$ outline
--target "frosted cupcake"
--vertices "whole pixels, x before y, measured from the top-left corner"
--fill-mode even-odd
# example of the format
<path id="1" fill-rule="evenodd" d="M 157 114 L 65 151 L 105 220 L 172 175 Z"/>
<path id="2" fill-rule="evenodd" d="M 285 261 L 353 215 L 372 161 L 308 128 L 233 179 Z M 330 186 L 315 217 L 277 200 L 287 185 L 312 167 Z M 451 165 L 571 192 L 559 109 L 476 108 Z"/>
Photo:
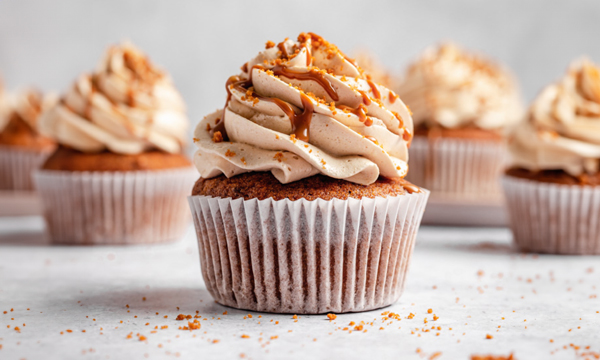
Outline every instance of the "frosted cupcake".
<path id="1" fill-rule="evenodd" d="M 280 43 L 267 42 L 265 50 L 243 65 L 241 74 L 229 78 L 226 86 L 228 94 L 225 107 L 205 117 L 196 128 L 194 141 L 198 148 L 194 161 L 201 175 L 189 200 L 198 236 L 202 271 L 208 290 L 219 303 L 233 307 L 261 311 L 291 313 L 310 313 L 363 311 L 389 305 L 398 299 L 402 291 L 417 231 L 429 192 L 402 180 L 407 173 L 408 147 L 411 139 L 412 119 L 405 105 L 392 91 L 370 80 L 358 65 L 348 58 L 334 45 L 313 33 L 303 34 L 295 41 L 287 39 Z"/>
<path id="2" fill-rule="evenodd" d="M 516 128 L 510 139 L 510 149 L 513 156 L 513 166 L 508 170 L 503 182 L 515 241 L 521 249 L 528 251 L 563 254 L 600 254 L 600 234 L 597 230 L 600 216 L 600 67 L 585 59 L 574 62 L 561 80 L 546 87 L 532 103 L 525 121 Z"/>
<path id="3" fill-rule="evenodd" d="M 60 146 L 48 159 L 35 175 L 36 185 L 44 201 L 46 219 L 53 242 L 73 244 L 133 244 L 171 241 L 181 237 L 190 221 L 185 201 L 194 171 L 190 161 L 182 154 L 188 122 L 183 101 L 168 75 L 154 66 L 139 50 L 129 44 L 110 47 L 94 73 L 81 75 L 74 84 L 62 97 L 59 103 L 43 114 L 40 120 L 40 128 L 43 133 L 56 139 Z"/>
<path id="4" fill-rule="evenodd" d="M 505 165 L 506 157 L 504 137 L 506 130 L 519 120 L 522 108 L 517 88 L 510 74 L 498 65 L 478 55 L 469 53 L 452 44 L 446 44 L 427 49 L 420 58 L 409 67 L 398 91 L 401 97 L 411 108 L 415 125 L 415 138 L 411 147 L 410 175 L 406 178 L 431 190 L 434 197 L 449 199 L 496 201 L 501 199 L 499 179 Z"/>
<path id="5" fill-rule="evenodd" d="M 55 141 L 39 134 L 38 127 L 38 119 L 41 112 L 55 102 L 55 97 L 51 96 L 44 97 L 40 92 L 32 89 L 23 90 L 12 96 L 3 95 L 0 88 L 0 190 L 17 191 L 33 191 L 32 171 L 40 166 L 56 147 Z"/>

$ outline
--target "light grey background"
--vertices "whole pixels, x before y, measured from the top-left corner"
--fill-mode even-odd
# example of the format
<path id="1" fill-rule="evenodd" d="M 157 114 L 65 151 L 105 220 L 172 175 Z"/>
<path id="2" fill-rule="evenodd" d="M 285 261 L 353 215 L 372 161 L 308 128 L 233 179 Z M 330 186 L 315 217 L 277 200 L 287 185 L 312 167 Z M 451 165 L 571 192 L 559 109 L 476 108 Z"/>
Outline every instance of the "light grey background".
<path id="1" fill-rule="evenodd" d="M 267 40 L 280 41 L 286 37 L 296 37 L 301 31 L 314 31 L 351 54 L 356 48 L 367 47 L 379 56 L 381 61 L 397 73 L 426 46 L 447 39 L 490 55 L 512 68 L 520 80 L 525 100 L 530 101 L 543 85 L 559 77 L 572 59 L 587 53 L 594 61 L 600 61 L 600 1 L 551 1 L 545 0 L 515 1 L 433 0 L 408 1 L 263 1 L 103 0 L 94 1 L 70 0 L 46 1 L 0 0 L 0 73 L 10 89 L 30 84 L 36 85 L 45 90 L 65 90 L 78 74 L 93 68 L 108 45 L 128 38 L 148 53 L 153 61 L 170 72 L 188 104 L 191 121 L 194 125 L 207 113 L 223 105 L 225 98 L 224 84 L 229 75 L 239 73 L 239 67 L 263 48 Z"/>

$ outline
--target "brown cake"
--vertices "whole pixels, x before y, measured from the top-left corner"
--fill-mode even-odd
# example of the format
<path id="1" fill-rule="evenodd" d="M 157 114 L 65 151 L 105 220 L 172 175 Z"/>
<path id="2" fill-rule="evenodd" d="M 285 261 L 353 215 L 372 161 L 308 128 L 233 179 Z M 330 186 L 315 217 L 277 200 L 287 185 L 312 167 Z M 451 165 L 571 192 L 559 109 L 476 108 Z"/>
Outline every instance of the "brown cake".
<path id="1" fill-rule="evenodd" d="M 420 191 L 417 187 L 402 179 L 389 179 L 380 177 L 376 182 L 368 185 L 360 185 L 343 180 L 335 179 L 321 175 L 317 175 L 289 184 L 282 184 L 269 172 L 252 172 L 239 175 L 228 179 L 223 175 L 209 179 L 199 178 L 193 189 L 192 195 L 200 195 L 224 198 L 243 198 L 247 200 L 256 198 L 260 200 L 271 198 L 275 200 L 287 199 L 292 200 L 305 199 L 309 201 L 320 199 L 326 200 L 356 198 L 356 199 L 392 196 L 401 196 L 413 191 Z"/>
<path id="2" fill-rule="evenodd" d="M 439 126 L 431 127 L 425 124 L 422 124 L 415 128 L 415 137 L 423 137 L 432 140 L 439 138 L 445 138 L 462 139 L 483 141 L 502 142 L 504 141 L 504 137 L 500 132 L 496 131 L 482 129 L 472 126 L 456 128 L 446 128 Z"/>
<path id="3" fill-rule="evenodd" d="M 590 174 L 584 173 L 576 176 L 568 173 L 561 169 L 556 169 L 550 170 L 550 169 L 534 171 L 518 167 L 512 167 L 506 171 L 506 175 L 518 178 L 531 180 L 538 182 L 558 184 L 569 185 L 588 186 L 596 186 L 600 185 L 600 172 Z"/>
<path id="4" fill-rule="evenodd" d="M 191 166 L 191 162 L 185 155 L 178 153 L 173 154 L 155 150 L 148 151 L 138 154 L 118 154 L 107 151 L 96 153 L 86 153 L 65 147 L 61 146 L 49 157 L 43 165 L 42 169 L 49 170 L 72 171 L 110 171 L 114 172 L 119 171 L 128 171 L 161 170 L 179 168 L 187 168 Z"/>
<path id="5" fill-rule="evenodd" d="M 53 151 L 57 144 L 51 139 L 41 135 L 26 122 L 21 117 L 18 113 L 13 111 L 4 129 L 0 133 L 0 146 L 4 146 L 17 147 L 31 150 L 32 151 Z"/>

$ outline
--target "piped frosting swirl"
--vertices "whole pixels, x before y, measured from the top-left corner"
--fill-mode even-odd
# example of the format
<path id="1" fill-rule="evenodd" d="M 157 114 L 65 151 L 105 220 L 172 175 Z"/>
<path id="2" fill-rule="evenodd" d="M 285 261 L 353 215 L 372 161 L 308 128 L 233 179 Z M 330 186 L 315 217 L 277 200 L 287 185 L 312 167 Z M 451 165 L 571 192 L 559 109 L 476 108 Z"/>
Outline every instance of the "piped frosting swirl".
<path id="1" fill-rule="evenodd" d="M 109 48 L 104 58 L 93 73 L 81 75 L 57 105 L 43 115 L 40 121 L 40 130 L 46 135 L 55 138 L 58 142 L 83 152 L 98 152 L 106 150 L 122 154 L 136 154 L 152 149 L 157 149 L 171 153 L 180 153 L 185 140 L 188 123 L 183 100 L 168 75 L 151 64 L 147 57 L 131 44 L 126 43 Z"/>
<path id="2" fill-rule="evenodd" d="M 559 81 L 544 88 L 531 105 L 525 121 L 513 130 L 510 140 L 510 147 L 514 165 L 534 171 L 543 170 L 562 170 L 574 176 L 597 173 L 600 169 L 600 68 L 587 59 L 582 59 L 572 63 L 564 77 Z"/>
<path id="3" fill-rule="evenodd" d="M 415 126 L 454 128 L 472 127 L 488 130 L 500 130 L 508 128 L 519 120 L 522 115 L 522 106 L 518 89 L 514 80 L 510 73 L 496 64 L 478 55 L 466 52 L 454 44 L 448 43 L 440 46 L 427 48 L 420 58 L 409 67 L 399 88 L 398 92 L 414 113 Z"/>
<path id="4" fill-rule="evenodd" d="M 315 34 L 303 33 L 294 41 L 287 39 L 278 44 L 268 42 L 265 50 L 243 65 L 241 74 L 230 78 L 226 85 L 228 96 L 226 107 L 205 117 L 196 128 L 194 140 L 198 148 L 195 157 L 195 163 L 202 177 L 209 178 L 223 174 L 228 177 L 251 171 L 270 171 L 282 183 L 288 183 L 317 174 L 365 185 L 375 182 L 380 175 L 389 178 L 401 178 L 407 174 L 408 148 L 412 135 L 412 120 L 409 110 L 394 92 L 372 81 L 362 69 L 332 44 Z"/>

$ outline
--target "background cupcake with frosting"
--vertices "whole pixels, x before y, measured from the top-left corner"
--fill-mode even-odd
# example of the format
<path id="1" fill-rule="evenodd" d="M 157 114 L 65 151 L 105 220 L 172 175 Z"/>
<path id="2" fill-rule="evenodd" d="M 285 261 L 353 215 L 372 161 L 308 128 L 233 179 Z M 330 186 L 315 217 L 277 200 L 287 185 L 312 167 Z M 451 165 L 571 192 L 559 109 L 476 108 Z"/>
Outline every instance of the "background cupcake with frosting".
<path id="1" fill-rule="evenodd" d="M 397 300 L 402 291 L 416 234 L 429 192 L 403 180 L 408 170 L 408 149 L 412 136 L 412 119 L 406 106 L 393 91 L 375 82 L 352 60 L 348 58 L 334 45 L 312 33 L 301 33 L 296 40 L 286 39 L 279 43 L 267 42 L 264 50 L 242 66 L 242 73 L 227 80 L 227 101 L 224 107 L 205 117 L 196 127 L 194 141 L 198 149 L 193 160 L 201 175 L 189 200 L 198 236 L 202 272 L 208 289 L 217 302 L 229 306 L 260 311 L 291 313 L 310 313 L 363 311 L 389 305 Z"/>
<path id="2" fill-rule="evenodd" d="M 539 252 L 565 254 L 600 254 L 600 234 L 597 229 L 600 216 L 600 68 L 588 59 L 582 59 L 572 63 L 564 77 L 543 89 L 531 105 L 525 120 L 515 128 L 510 138 L 510 148 L 512 156 L 512 166 L 506 173 L 503 182 L 515 242 L 522 250 Z"/>
<path id="3" fill-rule="evenodd" d="M 39 91 L 32 88 L 22 90 L 10 95 L 5 93 L 0 85 L 0 191 L 19 192 L 29 192 L 33 190 L 32 172 L 40 166 L 56 147 L 54 140 L 39 133 L 39 115 L 56 102 L 56 97 L 52 95 L 44 95 Z"/>
<path id="4" fill-rule="evenodd" d="M 522 117 L 522 107 L 517 86 L 511 74 L 497 64 L 479 55 L 468 52 L 450 43 L 427 49 L 407 70 L 397 92 L 412 110 L 415 127 L 415 137 L 411 147 L 410 174 L 406 178 L 431 190 L 434 198 L 454 200 L 497 202 L 502 198 L 499 179 L 506 162 L 505 133 Z"/>
<path id="5" fill-rule="evenodd" d="M 43 133 L 57 140 L 59 146 L 36 174 L 36 184 L 44 203 L 46 219 L 53 242 L 75 244 L 124 244 L 153 243 L 174 240 L 183 235 L 189 221 L 185 200 L 194 171 L 183 151 L 188 123 L 183 100 L 167 74 L 157 68 L 133 45 L 126 43 L 110 47 L 95 72 L 81 75 L 55 106 L 45 112 L 40 121 L 40 128 Z"/>

